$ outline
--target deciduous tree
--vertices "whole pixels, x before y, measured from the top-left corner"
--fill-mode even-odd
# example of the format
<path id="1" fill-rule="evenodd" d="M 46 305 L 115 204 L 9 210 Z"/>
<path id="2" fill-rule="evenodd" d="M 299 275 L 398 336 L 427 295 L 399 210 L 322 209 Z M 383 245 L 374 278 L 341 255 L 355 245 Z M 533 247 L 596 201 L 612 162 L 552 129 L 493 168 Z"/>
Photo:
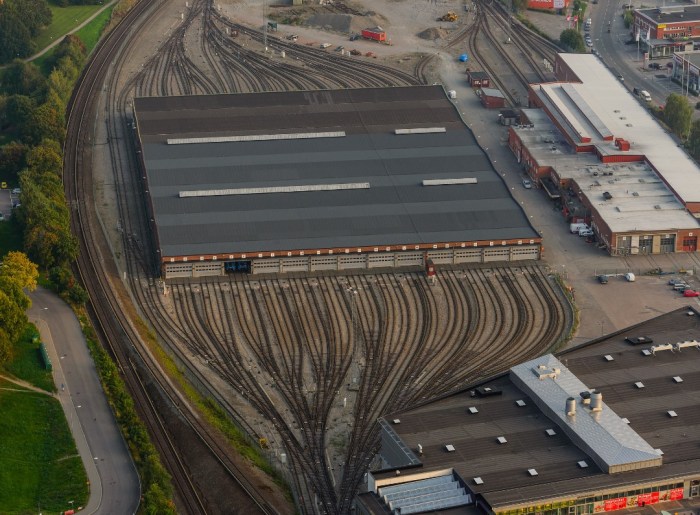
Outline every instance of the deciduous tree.
<path id="1" fill-rule="evenodd" d="M 573 29 L 566 29 L 560 33 L 560 43 L 562 47 L 572 52 L 580 53 L 585 52 L 585 45 L 582 37 L 580 33 Z"/>
<path id="2" fill-rule="evenodd" d="M 693 109 L 685 97 L 676 93 L 672 93 L 668 96 L 664 110 L 664 119 L 667 124 L 676 135 L 683 139 L 687 138 L 691 124 Z"/>

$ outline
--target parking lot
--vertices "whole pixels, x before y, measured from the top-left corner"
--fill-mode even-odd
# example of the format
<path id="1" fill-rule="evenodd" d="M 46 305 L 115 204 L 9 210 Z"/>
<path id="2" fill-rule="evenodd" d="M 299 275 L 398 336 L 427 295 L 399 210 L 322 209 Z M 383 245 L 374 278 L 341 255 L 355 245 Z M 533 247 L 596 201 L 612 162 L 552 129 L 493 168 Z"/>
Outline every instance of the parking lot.
<path id="1" fill-rule="evenodd" d="M 12 209 L 11 190 L 7 189 L 2 189 L 0 192 L 0 211 L 4 216 L 5 219 L 7 219 L 11 216 Z"/>

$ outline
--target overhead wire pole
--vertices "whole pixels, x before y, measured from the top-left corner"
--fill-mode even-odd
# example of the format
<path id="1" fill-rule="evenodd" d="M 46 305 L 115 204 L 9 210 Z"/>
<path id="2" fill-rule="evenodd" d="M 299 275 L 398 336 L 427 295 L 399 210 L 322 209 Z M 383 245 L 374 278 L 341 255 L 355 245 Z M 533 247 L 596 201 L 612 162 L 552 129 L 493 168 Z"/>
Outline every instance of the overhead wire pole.
<path id="1" fill-rule="evenodd" d="M 266 8 L 266 0 L 263 0 L 262 4 L 263 12 L 263 33 L 264 39 L 263 37 L 264 49 L 266 53 L 268 48 L 267 39 L 267 29 Z"/>

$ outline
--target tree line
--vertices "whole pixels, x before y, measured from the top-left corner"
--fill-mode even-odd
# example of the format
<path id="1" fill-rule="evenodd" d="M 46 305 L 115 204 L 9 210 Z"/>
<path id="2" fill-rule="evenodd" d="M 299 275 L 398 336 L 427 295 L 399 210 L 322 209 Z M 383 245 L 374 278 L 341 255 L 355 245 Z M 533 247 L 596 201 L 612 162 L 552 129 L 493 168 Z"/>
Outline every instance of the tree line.
<path id="1" fill-rule="evenodd" d="M 62 169 L 63 163 L 62 146 L 65 139 L 65 118 L 66 106 L 86 56 L 85 46 L 76 36 L 68 36 L 60 44 L 51 59 L 52 71 L 46 79 L 34 65 L 17 60 L 13 61 L 4 72 L 0 86 L 0 129 L 13 140 L 0 149 L 0 174 L 20 183 L 20 204 L 15 210 L 15 215 L 23 230 L 25 250 L 31 259 L 47 272 L 49 279 L 55 288 L 66 300 L 80 304 L 86 300 L 86 293 L 73 277 L 70 265 L 77 257 L 78 243 L 70 231 L 70 218 L 62 183 Z"/>

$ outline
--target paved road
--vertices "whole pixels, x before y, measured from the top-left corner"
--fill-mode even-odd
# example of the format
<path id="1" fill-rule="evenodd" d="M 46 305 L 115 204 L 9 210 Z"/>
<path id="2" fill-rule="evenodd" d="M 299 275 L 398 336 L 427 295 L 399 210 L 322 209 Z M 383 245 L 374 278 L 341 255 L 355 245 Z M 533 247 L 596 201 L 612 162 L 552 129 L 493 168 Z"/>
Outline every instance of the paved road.
<path id="1" fill-rule="evenodd" d="M 138 507 L 140 495 L 139 478 L 100 384 L 96 370 L 88 350 L 77 319 L 68 306 L 58 297 L 45 289 L 39 288 L 31 294 L 33 305 L 28 314 L 31 321 L 37 325 L 53 364 L 53 376 L 58 389 L 57 396 L 63 408 L 87 472 L 91 487 L 90 499 L 83 512 L 89 514 L 96 513 L 114 515 L 135 513 Z"/>

